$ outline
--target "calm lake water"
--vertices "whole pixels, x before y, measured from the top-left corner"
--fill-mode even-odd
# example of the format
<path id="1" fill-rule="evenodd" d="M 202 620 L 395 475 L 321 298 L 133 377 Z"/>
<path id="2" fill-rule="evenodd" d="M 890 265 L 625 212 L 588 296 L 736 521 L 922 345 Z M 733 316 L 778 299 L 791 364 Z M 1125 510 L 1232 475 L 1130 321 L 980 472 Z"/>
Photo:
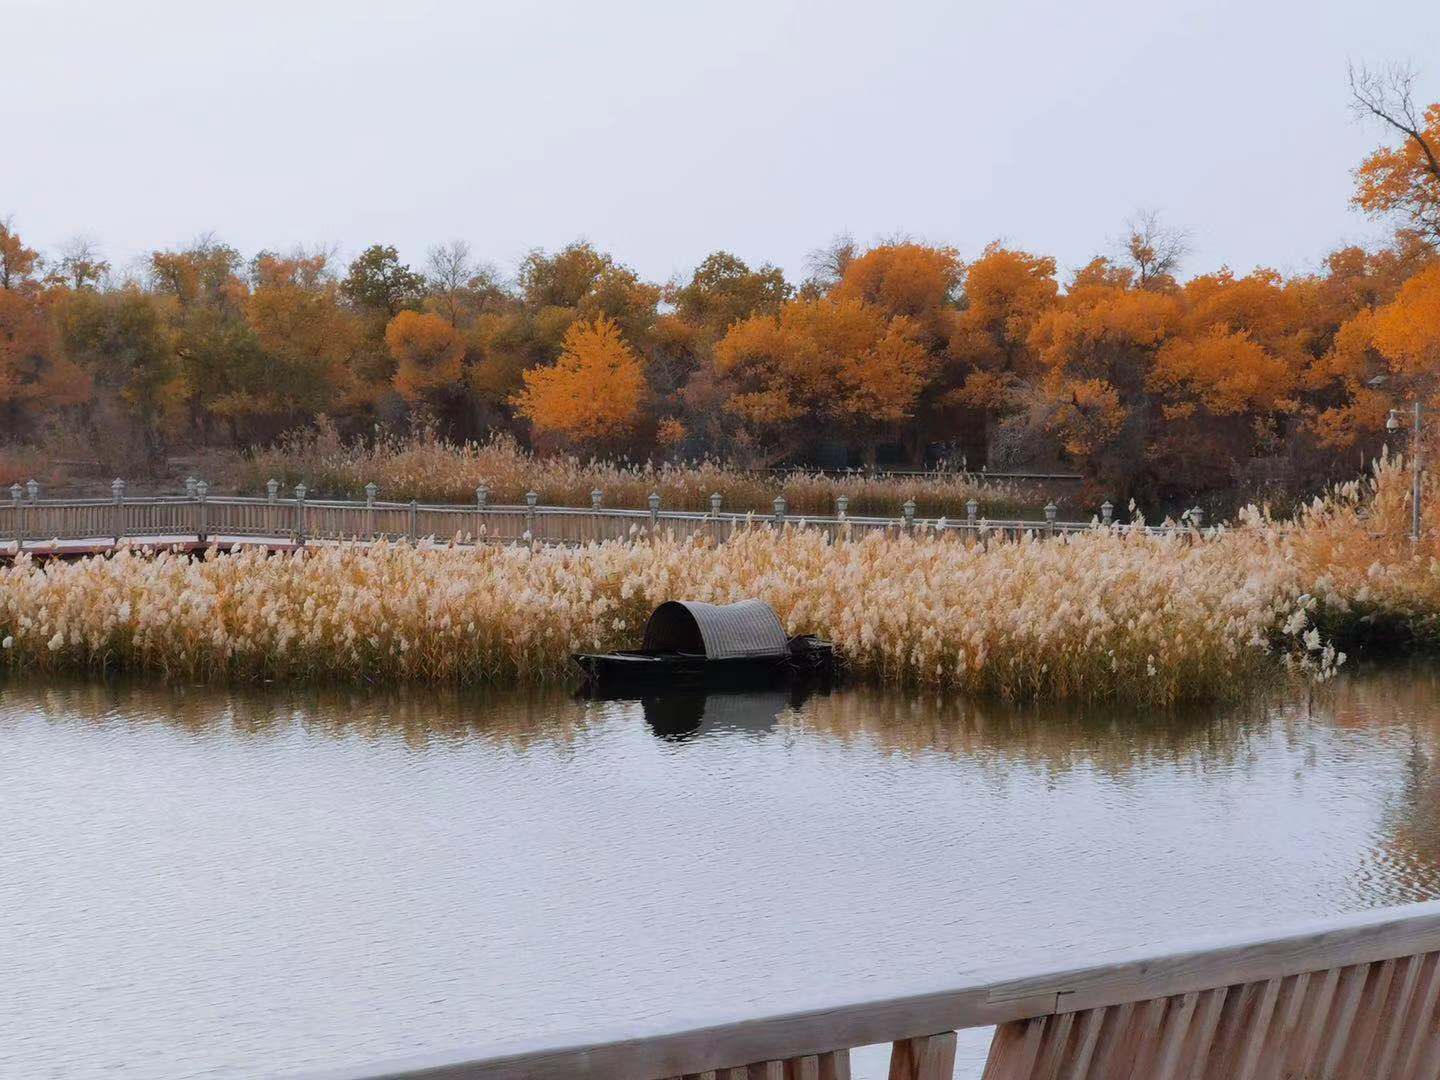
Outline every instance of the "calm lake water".
<path id="1" fill-rule="evenodd" d="M 1027 962 L 1065 966 L 1116 950 L 1440 896 L 1440 673 L 1424 668 L 1353 675 L 1309 702 L 1302 692 L 1231 711 L 1169 716 L 1022 710 L 854 690 L 793 702 L 783 695 L 715 697 L 645 708 L 638 702 L 579 702 L 561 693 L 219 691 L 188 687 L 0 684 L 0 1069 L 3 1077 L 245 1077 L 293 1074 L 619 1024 L 785 1010 L 831 995 L 882 995 Z M 963 1037 L 959 1076 L 977 1076 L 986 1035 Z M 879 1051 L 857 1058 L 857 1075 L 884 1075 Z"/>

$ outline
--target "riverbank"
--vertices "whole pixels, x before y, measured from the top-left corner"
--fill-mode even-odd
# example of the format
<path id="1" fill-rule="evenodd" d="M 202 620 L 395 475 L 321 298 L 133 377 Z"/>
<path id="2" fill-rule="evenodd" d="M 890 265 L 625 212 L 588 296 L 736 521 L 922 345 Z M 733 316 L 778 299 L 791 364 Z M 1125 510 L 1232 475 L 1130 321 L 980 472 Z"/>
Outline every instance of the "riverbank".
<path id="1" fill-rule="evenodd" d="M 834 639 L 853 679 L 1015 699 L 1125 700 L 1153 704 L 1226 698 L 1275 667 L 1276 635 L 1307 628 L 1298 577 L 1261 533 L 1201 543 L 1100 531 L 1065 540 L 974 545 L 926 536 L 880 535 L 831 544 L 819 533 L 796 529 L 779 536 L 757 529 L 718 546 L 701 541 L 613 542 L 576 549 L 557 547 L 333 546 L 275 555 L 254 551 L 193 557 L 123 550 L 113 557 L 38 565 L 27 558 L 0 572 L 3 665 L 12 672 L 147 671 L 190 680 L 271 679 L 499 683 L 567 678 L 569 652 L 633 644 L 652 606 L 674 595 L 722 602 L 757 595 L 775 606 L 790 632 L 819 632 Z"/>
<path id="2" fill-rule="evenodd" d="M 521 504 L 532 490 L 547 505 L 589 506 L 592 491 L 600 490 L 607 506 L 644 508 L 651 493 L 659 494 L 666 508 L 708 511 L 712 494 L 719 494 L 727 511 L 770 513 L 777 495 L 784 498 L 792 514 L 833 514 L 837 498 L 845 497 L 850 513 L 894 515 L 905 501 L 914 501 L 919 516 L 964 518 L 968 501 L 975 500 L 983 517 L 1038 517 L 1047 501 L 1066 507 L 1078 489 L 1077 483 L 988 479 L 982 474 L 942 471 L 914 474 L 836 474 L 804 470 L 780 473 L 747 470 L 712 461 L 668 463 L 626 463 L 582 458 L 569 454 L 535 455 L 504 435 L 482 442 L 452 443 L 425 430 L 369 442 L 346 442 L 323 424 L 318 432 L 297 432 L 277 445 L 220 463 L 226 485 L 242 492 L 260 493 L 269 479 L 278 479 L 286 490 L 303 481 L 315 496 L 364 498 L 366 485 L 374 482 L 385 499 L 468 504 L 482 486 L 493 503 Z"/>
<path id="3" fill-rule="evenodd" d="M 203 558 L 123 549 L 113 556 L 39 564 L 25 556 L 0 572 L 0 665 L 10 673 L 137 671 L 191 680 L 273 680 L 498 684 L 569 679 L 571 651 L 626 647 L 637 640 L 650 609 L 675 596 L 722 602 L 758 595 L 774 606 L 791 633 L 814 632 L 833 639 L 855 681 L 1014 700 L 1107 701 L 1154 706 L 1233 699 L 1285 669 L 1322 680 L 1334 672 L 1352 642 L 1421 650 L 1440 641 L 1440 568 L 1433 537 L 1409 540 L 1407 478 L 1393 461 L 1368 482 L 1340 488 L 1283 526 L 1252 511 L 1237 528 L 1157 536 L 1119 526 L 1062 537 L 976 544 L 951 534 L 889 532 L 833 541 L 815 529 L 749 529 L 720 545 L 707 538 L 612 541 L 583 547 L 390 543 L 324 546 L 283 553 L 210 551 Z"/>

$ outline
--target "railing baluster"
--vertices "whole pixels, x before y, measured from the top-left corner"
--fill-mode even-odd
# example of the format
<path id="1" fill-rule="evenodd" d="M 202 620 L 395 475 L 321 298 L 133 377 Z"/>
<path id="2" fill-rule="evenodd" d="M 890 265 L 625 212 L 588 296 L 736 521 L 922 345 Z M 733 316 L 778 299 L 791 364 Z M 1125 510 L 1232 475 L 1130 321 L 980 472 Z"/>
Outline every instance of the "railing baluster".
<path id="1" fill-rule="evenodd" d="M 956 1045 L 956 1032 L 950 1031 L 929 1036 L 900 1040 L 893 1043 L 890 1063 L 889 1080 L 953 1080 Z"/>

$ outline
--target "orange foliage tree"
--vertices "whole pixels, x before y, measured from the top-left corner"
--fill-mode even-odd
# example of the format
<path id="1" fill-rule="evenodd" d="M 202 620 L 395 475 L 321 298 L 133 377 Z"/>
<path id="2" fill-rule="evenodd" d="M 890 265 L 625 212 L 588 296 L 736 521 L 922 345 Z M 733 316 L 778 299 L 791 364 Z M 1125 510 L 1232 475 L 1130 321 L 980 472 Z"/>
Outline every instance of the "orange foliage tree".
<path id="1" fill-rule="evenodd" d="M 622 336 L 617 322 L 603 315 L 592 321 L 578 320 L 565 333 L 562 353 L 553 365 L 532 368 L 523 373 L 523 390 L 513 398 L 516 408 L 538 431 L 554 433 L 580 445 L 598 446 L 621 438 L 638 424 L 646 384 L 640 359 Z"/>
<path id="2" fill-rule="evenodd" d="M 393 381 L 395 389 L 408 401 L 415 403 L 433 399 L 440 394 L 457 391 L 462 386 L 462 362 L 465 350 L 462 337 L 451 323 L 439 315 L 405 310 L 398 313 L 387 325 L 385 333 L 386 344 L 397 365 Z"/>
<path id="3" fill-rule="evenodd" d="M 907 315 L 888 319 L 880 308 L 854 298 L 835 300 L 799 300 L 784 304 L 777 316 L 756 316 L 734 325 L 715 348 L 715 365 L 730 387 L 727 409 L 742 419 L 762 454 L 771 460 L 786 456 L 828 427 L 834 433 L 859 442 L 872 459 L 876 440 L 911 415 L 931 370 L 931 358 L 919 340 L 915 324 Z"/>

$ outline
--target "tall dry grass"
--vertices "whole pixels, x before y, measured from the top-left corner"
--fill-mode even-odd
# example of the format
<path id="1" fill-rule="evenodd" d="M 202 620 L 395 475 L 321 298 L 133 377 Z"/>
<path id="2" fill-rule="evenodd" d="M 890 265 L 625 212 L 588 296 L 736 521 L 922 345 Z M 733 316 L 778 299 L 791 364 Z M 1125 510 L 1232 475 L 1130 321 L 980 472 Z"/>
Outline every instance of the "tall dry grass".
<path id="1" fill-rule="evenodd" d="M 773 604 L 789 630 L 831 636 L 857 679 L 1013 699 L 1121 700 L 1148 706 L 1227 698 L 1276 669 L 1279 655 L 1323 677 L 1342 659 L 1320 642 L 1307 614 L 1304 574 L 1286 554 L 1283 534 L 1260 526 L 1196 543 L 1113 528 L 1057 539 L 969 546 L 954 536 L 878 534 L 832 544 L 814 530 L 751 530 L 722 545 L 670 540 L 609 542 L 584 548 L 421 545 L 321 546 L 293 554 L 209 554 L 203 559 L 133 552 L 41 566 L 25 558 L 0 573 L 0 662 L 13 671 L 141 670 L 184 679 L 252 678 L 486 683 L 563 677 L 571 650 L 612 648 L 632 643 L 654 605 L 675 596 L 723 602 L 756 595 Z"/>
<path id="2" fill-rule="evenodd" d="M 385 436 L 372 443 L 343 441 L 331 427 L 293 435 L 273 447 L 255 450 L 235 466 L 233 480 L 241 488 L 259 491 L 270 477 L 288 486 L 303 481 L 315 495 L 361 497 L 367 482 L 379 484 L 383 499 L 469 504 L 477 487 L 486 486 L 492 503 L 520 504 L 533 489 L 543 505 L 589 506 L 591 490 L 601 489 L 607 505 L 642 508 L 651 492 L 659 492 L 666 507 L 706 511 L 711 493 L 721 493 L 726 510 L 770 513 L 776 496 L 783 495 L 794 514 L 833 514 L 837 496 L 849 498 L 849 513 L 896 516 L 905 500 L 914 499 L 921 517 L 964 517 L 966 501 L 976 499 L 982 516 L 993 518 L 1025 516 L 1059 495 L 1030 484 L 981 480 L 967 474 L 932 473 L 914 476 L 830 476 L 820 473 L 795 473 L 783 477 L 747 472 L 709 461 L 681 464 L 621 464 L 566 455 L 537 456 L 521 448 L 513 438 L 501 435 L 484 442 L 450 443 L 424 428 L 403 437 Z"/>

